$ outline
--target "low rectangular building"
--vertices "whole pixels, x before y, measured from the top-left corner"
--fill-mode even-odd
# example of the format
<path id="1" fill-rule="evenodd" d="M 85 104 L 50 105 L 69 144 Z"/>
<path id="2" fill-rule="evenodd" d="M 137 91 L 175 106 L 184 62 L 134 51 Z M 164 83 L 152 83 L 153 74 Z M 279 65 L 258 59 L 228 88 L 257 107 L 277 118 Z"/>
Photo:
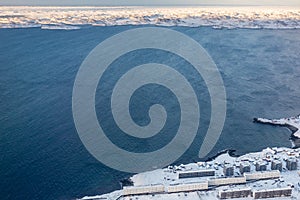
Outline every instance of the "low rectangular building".
<path id="1" fill-rule="evenodd" d="M 179 179 L 184 178 L 190 178 L 199 177 L 214 176 L 215 174 L 215 170 L 211 169 L 207 169 L 207 170 L 189 171 L 187 171 L 179 172 Z"/>
<path id="2" fill-rule="evenodd" d="M 246 177 L 242 176 L 238 176 L 240 177 L 232 177 L 212 178 L 208 180 L 208 185 L 211 186 L 229 185 L 234 184 L 241 184 L 246 183 Z"/>
<path id="3" fill-rule="evenodd" d="M 123 195 L 125 196 L 130 195 L 147 194 L 161 193 L 165 191 L 165 189 L 164 185 L 159 184 L 159 185 L 140 186 L 132 186 L 124 187 L 123 190 Z"/>
<path id="4" fill-rule="evenodd" d="M 169 193 L 180 192 L 197 191 L 202 190 L 207 190 L 208 188 L 208 183 L 207 181 L 205 182 L 189 183 L 183 184 L 169 185 L 167 189 L 168 194 Z"/>
<path id="5" fill-rule="evenodd" d="M 251 189 L 252 188 L 239 188 L 237 189 L 222 189 L 218 191 L 218 197 L 221 199 L 240 198 L 245 198 L 251 195 L 252 194 Z"/>
<path id="6" fill-rule="evenodd" d="M 279 178 L 280 176 L 280 171 L 278 170 L 273 170 L 271 171 L 263 171 L 251 173 L 244 173 L 244 175 L 246 178 L 246 180 L 255 180 L 272 179 Z"/>
<path id="7" fill-rule="evenodd" d="M 252 195 L 254 199 L 264 198 L 268 198 L 283 197 L 288 197 L 292 195 L 292 188 L 288 187 L 286 188 L 276 188 L 272 189 L 258 190 L 253 191 L 253 193 Z"/>

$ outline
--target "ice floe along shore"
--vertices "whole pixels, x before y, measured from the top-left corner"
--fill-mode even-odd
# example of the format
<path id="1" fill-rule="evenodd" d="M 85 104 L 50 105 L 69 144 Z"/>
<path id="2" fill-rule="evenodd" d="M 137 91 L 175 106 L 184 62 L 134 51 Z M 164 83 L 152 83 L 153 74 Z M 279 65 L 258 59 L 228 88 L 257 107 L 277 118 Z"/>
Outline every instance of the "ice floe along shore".
<path id="1" fill-rule="evenodd" d="M 169 26 L 183 26 L 192 27 L 209 26 L 217 29 L 222 28 L 232 29 L 237 28 L 262 29 L 300 29 L 300 8 L 282 7 L 21 7 L 16 7 L 2 6 L 0 9 L 0 28 L 13 28 L 40 27 L 44 29 L 63 29 L 67 30 L 78 29 L 81 25 L 100 26 L 131 25 L 146 25 Z"/>
<path id="2" fill-rule="evenodd" d="M 82 198 L 83 200 L 94 199 L 104 199 L 145 200 L 176 199 L 195 200 L 199 199 L 206 200 L 216 200 L 226 198 L 236 198 L 239 200 L 246 200 L 269 197 L 270 200 L 285 200 L 289 199 L 300 200 L 300 149 L 280 148 L 267 148 L 259 152 L 250 153 L 237 157 L 230 156 L 228 152 L 220 155 L 210 161 L 186 164 L 182 164 L 178 166 L 169 166 L 163 169 L 159 169 L 134 175 L 130 178 L 134 186 L 128 186 L 108 194 L 93 196 L 87 196 Z"/>
<path id="3" fill-rule="evenodd" d="M 300 139 L 300 114 L 295 117 L 286 118 L 278 119 L 272 119 L 258 118 L 254 118 L 254 122 L 266 124 L 277 125 L 289 128 L 292 132 L 292 137 L 294 137 L 298 139 Z"/>

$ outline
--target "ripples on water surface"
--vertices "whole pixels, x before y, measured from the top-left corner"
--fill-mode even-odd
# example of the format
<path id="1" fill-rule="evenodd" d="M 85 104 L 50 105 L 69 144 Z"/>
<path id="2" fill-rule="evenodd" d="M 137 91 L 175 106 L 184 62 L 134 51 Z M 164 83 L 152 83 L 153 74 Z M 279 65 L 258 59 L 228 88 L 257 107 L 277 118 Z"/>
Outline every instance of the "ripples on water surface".
<path id="1" fill-rule="evenodd" d="M 82 61 L 98 43 L 115 34 L 133 27 L 127 26 L 117 27 L 96 27 L 70 31 L 59 30 L 21 29 L 0 29 L 0 89 L 1 93 L 0 104 L 0 178 L 0 194 L 2 199 L 67 199 L 100 193 L 106 193 L 119 187 L 118 180 L 129 175 L 107 168 L 97 161 L 87 152 L 77 135 L 72 117 L 71 102 L 72 88 L 76 73 Z M 197 41 L 208 51 L 220 70 L 225 84 L 228 100 L 227 118 L 221 138 L 208 157 L 223 149 L 229 148 L 236 149 L 238 154 L 260 150 L 268 146 L 290 146 L 289 138 L 290 132 L 286 129 L 251 123 L 254 116 L 277 118 L 293 116 L 300 113 L 299 99 L 300 95 L 299 83 L 300 79 L 300 30 L 249 30 L 245 29 L 229 30 L 216 30 L 209 28 L 184 28 L 173 28 L 188 35 Z M 110 86 L 123 71 L 117 69 L 121 62 L 125 69 L 144 62 L 157 61 L 171 65 L 185 75 L 197 90 L 201 108 L 201 117 L 200 128 L 196 139 L 191 147 L 177 163 L 186 163 L 197 159 L 198 150 L 208 125 L 210 113 L 209 109 L 210 103 L 207 90 L 202 80 L 194 77 L 192 67 L 180 58 L 169 53 L 149 50 L 129 53 L 114 62 L 104 78 L 107 87 L 97 89 L 97 113 L 106 112 L 105 108 L 101 103 L 101 98 L 105 101 L 107 97 L 100 97 L 99 92 L 109 92 Z M 150 141 L 143 143 L 144 150 L 139 144 L 127 146 L 132 141 L 123 137 L 119 140 L 113 135 L 109 136 L 115 143 L 136 152 L 153 150 L 159 148 L 168 142 L 177 126 L 173 124 L 178 116 L 178 103 L 170 91 L 155 85 L 149 85 L 140 89 L 132 98 L 131 112 L 135 120 L 141 125 L 149 123 L 146 113 L 148 106 L 155 102 L 159 102 L 165 105 L 174 120 L 165 130 L 168 135 L 163 139 Z M 114 123 L 109 121 L 110 117 L 108 112 L 104 129 L 114 131 Z"/>

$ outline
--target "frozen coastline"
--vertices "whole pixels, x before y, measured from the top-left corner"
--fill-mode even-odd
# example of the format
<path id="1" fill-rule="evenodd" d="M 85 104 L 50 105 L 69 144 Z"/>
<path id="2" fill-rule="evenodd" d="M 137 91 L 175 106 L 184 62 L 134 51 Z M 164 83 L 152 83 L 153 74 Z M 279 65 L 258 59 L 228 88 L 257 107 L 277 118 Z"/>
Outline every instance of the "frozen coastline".
<path id="1" fill-rule="evenodd" d="M 177 199 L 194 200 L 198 199 L 209 200 L 220 200 L 223 194 L 227 198 L 233 198 L 232 194 L 237 195 L 244 195 L 238 197 L 239 200 L 246 200 L 255 199 L 259 193 L 271 195 L 276 194 L 281 191 L 282 195 L 272 197 L 267 199 L 273 200 L 282 199 L 289 199 L 300 200 L 300 149 L 294 149 L 282 147 L 280 148 L 274 147 L 272 148 L 267 148 L 259 152 L 250 153 L 240 156 L 231 155 L 230 151 L 225 151 L 204 162 L 198 162 L 186 164 L 182 164 L 178 166 L 169 166 L 163 169 L 159 169 L 134 175 L 129 179 L 133 185 L 131 186 L 125 186 L 120 190 L 108 194 L 82 197 L 83 200 L 100 199 L 121 199 L 128 200 L 132 199 L 147 200 L 155 200 L 164 199 L 169 200 Z M 293 137 L 300 138 L 300 115 L 295 117 L 276 119 L 254 118 L 254 122 L 286 127 L 293 131 Z M 205 176 L 191 175 L 191 174 L 205 173 Z M 139 190 L 152 191 L 139 193 Z"/>
<path id="2" fill-rule="evenodd" d="M 300 29 L 300 8 L 284 7 L 193 7 L 20 7 L 1 6 L 0 9 L 0 28 L 22 28 L 39 27 L 43 29 L 62 29 L 69 30 L 78 29 L 81 25 L 99 26 L 134 25 L 180 26 L 194 27 L 209 26 L 217 29 L 222 28 L 234 29 L 235 28 L 260 29 Z"/>
<path id="3" fill-rule="evenodd" d="M 245 191 L 247 190 L 255 192 L 279 190 L 287 189 L 292 191 L 289 197 L 283 197 L 267 198 L 271 200 L 280 199 L 289 199 L 300 200 L 300 178 L 299 167 L 300 149 L 278 148 L 274 148 L 267 148 L 259 152 L 251 153 L 238 157 L 233 157 L 226 153 L 219 155 L 213 160 L 205 162 L 199 162 L 176 166 L 170 166 L 164 169 L 159 169 L 134 175 L 131 179 L 134 186 L 129 187 L 131 189 L 146 187 L 163 187 L 162 191 L 151 194 L 127 195 L 128 187 L 122 189 L 108 194 L 87 197 L 83 197 L 84 200 L 93 199 L 137 199 L 141 200 L 178 199 L 197 200 L 195 199 L 212 200 L 216 200 L 220 199 L 220 191 Z M 194 172 L 198 170 L 207 170 L 214 171 L 214 175 L 210 177 L 198 177 L 180 178 L 180 174 L 185 173 Z M 174 187 L 188 186 L 194 184 L 205 184 L 206 181 L 209 186 L 207 189 L 196 189 L 188 191 L 170 192 L 170 187 Z M 225 166 L 232 166 L 234 170 L 232 176 L 226 176 L 224 170 Z M 288 164 L 284 164 L 291 160 L 295 160 L 298 166 L 294 169 L 289 169 Z M 250 165 L 249 172 L 241 173 L 241 166 Z M 273 163 L 281 163 L 282 168 L 278 170 L 274 170 Z M 251 195 L 237 199 L 242 200 L 249 200 L 255 198 Z M 256 165 L 265 166 L 266 168 L 260 172 Z M 221 180 L 225 181 L 219 184 L 214 180 Z M 230 183 L 230 181 L 237 182 L 237 183 Z"/>
<path id="4" fill-rule="evenodd" d="M 300 115 L 295 116 L 297 117 L 284 118 L 280 119 L 274 119 L 258 118 L 254 118 L 254 122 L 265 124 L 268 124 L 281 126 L 289 128 L 292 132 L 292 137 L 294 137 L 300 139 Z"/>

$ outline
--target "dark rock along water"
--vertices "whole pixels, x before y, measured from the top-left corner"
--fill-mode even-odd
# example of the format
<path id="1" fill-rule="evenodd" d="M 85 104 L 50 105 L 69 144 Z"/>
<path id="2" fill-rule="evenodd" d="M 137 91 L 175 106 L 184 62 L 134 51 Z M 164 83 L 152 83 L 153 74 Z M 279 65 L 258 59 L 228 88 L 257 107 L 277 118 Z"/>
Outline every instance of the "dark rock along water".
<path id="1" fill-rule="evenodd" d="M 115 34 L 134 27 L 130 26 L 119 26 L 115 27 L 84 27 L 79 30 L 70 31 L 58 30 L 41 30 L 37 28 L 23 29 L 0 29 L 0 131 L 0 199 L 67 199 L 110 192 L 119 188 L 119 180 L 130 175 L 106 167 L 93 158 L 84 147 L 78 136 L 73 122 L 71 102 L 73 84 L 80 65 L 89 52 L 100 42 Z M 224 149 L 236 149 L 238 154 L 257 151 L 269 146 L 290 146 L 289 138 L 290 133 L 287 129 L 251 123 L 254 116 L 276 118 L 293 116 L 300 113 L 300 106 L 298 102 L 300 95 L 300 30 L 250 30 L 246 29 L 226 30 L 216 30 L 209 28 L 193 28 L 175 27 L 174 29 L 186 34 L 200 43 L 209 53 L 219 68 L 223 78 L 227 94 L 227 117 L 221 137 L 214 149 L 207 157 L 211 156 Z M 125 63 L 128 68 L 140 63 L 156 60 L 171 65 L 185 75 L 197 90 L 201 108 L 201 120 L 198 134 L 190 149 L 175 163 L 186 163 L 197 160 L 198 151 L 209 122 L 210 111 L 208 93 L 202 79 L 193 76 L 193 72 L 188 63 L 171 54 L 149 50 L 132 53 L 116 61 L 103 79 L 108 83 L 106 88 L 98 88 L 96 102 L 97 112 L 107 113 L 105 129 L 114 130 L 114 122 L 109 122 L 110 116 L 100 102 L 108 100 L 98 95 L 102 92 L 109 92 L 109 85 L 123 72 L 117 70 L 118 64 Z M 152 85 L 140 89 L 132 98 L 131 112 L 135 120 L 142 125 L 148 123 L 147 110 L 152 103 L 160 102 L 170 111 L 175 123 L 178 116 L 178 108 L 176 100 L 168 90 Z M 169 135 L 161 140 L 147 141 L 141 144 L 124 137 L 120 140 L 113 135 L 109 136 L 116 144 L 137 152 L 148 151 L 162 147 L 173 135 Z M 173 131 L 170 127 L 166 132 Z"/>

